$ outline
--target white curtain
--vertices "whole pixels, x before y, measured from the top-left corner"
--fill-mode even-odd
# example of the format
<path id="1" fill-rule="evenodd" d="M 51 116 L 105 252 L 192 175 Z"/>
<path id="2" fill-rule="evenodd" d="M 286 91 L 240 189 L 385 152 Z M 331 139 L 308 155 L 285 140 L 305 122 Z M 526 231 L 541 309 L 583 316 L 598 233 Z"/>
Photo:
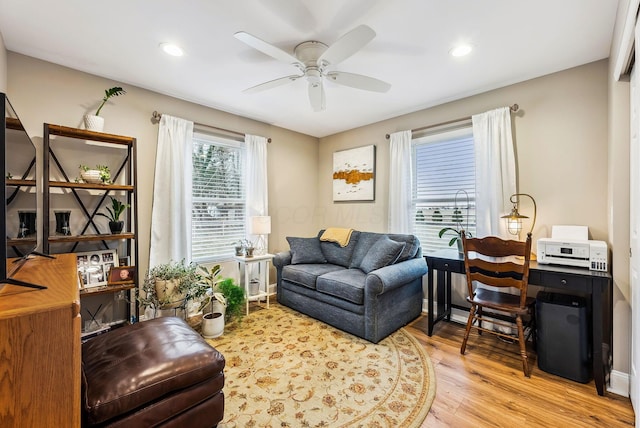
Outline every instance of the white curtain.
<path id="1" fill-rule="evenodd" d="M 268 216 L 268 185 L 267 162 L 267 138 L 258 136 L 246 134 L 245 139 L 247 157 L 246 168 L 246 223 L 250 225 L 251 217 L 256 216 Z M 256 237 L 254 236 L 249 238 L 255 241 Z M 267 237 L 265 236 L 265 246 L 267 243 Z"/>
<path id="2" fill-rule="evenodd" d="M 500 217 L 508 213 L 510 205 L 509 199 L 512 194 L 516 193 L 516 178 L 515 155 L 512 136 L 510 107 L 501 108 L 472 116 L 473 134 L 475 145 L 476 184 L 476 209 L 477 235 L 481 237 L 490 235 L 499 236 L 505 238 L 509 237 L 504 219 Z"/>
<path id="3" fill-rule="evenodd" d="M 413 232 L 412 211 L 412 164 L 411 155 L 412 149 L 411 144 L 412 134 L 410 130 L 393 133 L 390 136 L 389 157 L 390 159 L 389 176 L 389 210 L 388 233 L 404 233 L 409 234 Z"/>
<path id="4" fill-rule="evenodd" d="M 163 114 L 159 124 L 152 209 L 150 257 L 149 264 L 150 268 L 172 260 L 179 261 L 183 259 L 187 262 L 191 262 L 191 234 L 192 180 L 192 146 L 193 122 Z"/>

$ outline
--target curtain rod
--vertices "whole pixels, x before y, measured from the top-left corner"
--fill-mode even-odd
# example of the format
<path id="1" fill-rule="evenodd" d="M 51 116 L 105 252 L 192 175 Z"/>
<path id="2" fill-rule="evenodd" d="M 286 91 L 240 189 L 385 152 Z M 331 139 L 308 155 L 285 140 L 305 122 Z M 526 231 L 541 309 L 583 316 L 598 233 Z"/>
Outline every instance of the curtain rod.
<path id="1" fill-rule="evenodd" d="M 245 137 L 245 134 L 240 132 L 235 131 L 210 125 L 194 122 L 194 125 L 204 127 L 210 128 L 228 133 Z M 158 113 L 157 111 L 153 111 L 151 119 L 152 123 L 157 124 L 160 120 L 162 116 L 162 113 Z M 268 138 L 266 142 L 271 143 L 271 138 Z"/>
<path id="2" fill-rule="evenodd" d="M 473 118 L 470 116 L 462 118 L 448 121 L 432 125 L 430 125 L 410 130 L 412 133 L 421 131 L 433 128 L 451 124 L 459 122 L 471 120 Z M 516 113 L 519 109 L 519 104 L 514 104 L 509 107 L 512 113 Z M 390 138 L 390 134 L 386 134 L 384 138 L 388 139 Z"/>

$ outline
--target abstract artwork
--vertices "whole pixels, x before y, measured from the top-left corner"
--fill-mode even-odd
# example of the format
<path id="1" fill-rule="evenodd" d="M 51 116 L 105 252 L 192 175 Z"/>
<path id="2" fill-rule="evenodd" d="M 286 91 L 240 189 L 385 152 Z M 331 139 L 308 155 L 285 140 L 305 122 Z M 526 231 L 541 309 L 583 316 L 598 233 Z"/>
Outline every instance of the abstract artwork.
<path id="1" fill-rule="evenodd" d="M 375 201 L 375 145 L 370 145 L 362 147 L 334 152 L 333 157 L 333 202 L 354 201 Z"/>

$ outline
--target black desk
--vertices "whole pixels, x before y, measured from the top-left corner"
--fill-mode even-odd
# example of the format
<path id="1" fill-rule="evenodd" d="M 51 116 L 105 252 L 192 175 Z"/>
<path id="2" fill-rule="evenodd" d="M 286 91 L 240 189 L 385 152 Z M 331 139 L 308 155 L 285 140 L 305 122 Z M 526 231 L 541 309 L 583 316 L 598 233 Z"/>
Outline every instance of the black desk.
<path id="1" fill-rule="evenodd" d="M 532 260 L 530 265 L 529 284 L 582 294 L 586 295 L 590 299 L 592 311 L 591 324 L 592 340 L 593 374 L 597 390 L 599 395 L 604 395 L 605 380 L 611 372 L 612 356 L 612 280 L 610 273 L 591 271 L 586 268 L 579 268 L 540 264 Z M 463 257 L 454 249 L 437 251 L 424 256 L 428 266 L 428 303 L 429 307 L 428 320 L 428 335 L 432 336 L 434 324 L 443 319 L 450 320 L 452 307 L 468 310 L 468 308 L 451 304 L 451 273 L 465 274 Z M 434 311 L 434 272 L 437 273 L 437 307 Z"/>

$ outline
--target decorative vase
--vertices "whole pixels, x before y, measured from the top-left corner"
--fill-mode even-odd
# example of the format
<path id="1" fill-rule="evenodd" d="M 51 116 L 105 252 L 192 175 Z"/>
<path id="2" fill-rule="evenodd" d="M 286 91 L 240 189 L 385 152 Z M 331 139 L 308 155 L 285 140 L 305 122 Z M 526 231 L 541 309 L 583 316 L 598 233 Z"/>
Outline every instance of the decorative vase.
<path id="1" fill-rule="evenodd" d="M 85 129 L 98 132 L 102 132 L 104 128 L 104 119 L 103 117 L 87 114 L 84 118 Z"/>
<path id="2" fill-rule="evenodd" d="M 202 327 L 202 336 L 207 339 L 214 338 L 218 337 L 223 334 L 224 330 L 224 315 L 218 311 L 213 313 L 208 313 L 203 316 Z"/>
<path id="3" fill-rule="evenodd" d="M 155 289 L 158 300 L 168 302 L 161 307 L 161 309 L 169 309 L 176 308 L 182 305 L 185 298 L 184 293 L 179 292 L 178 289 L 180 283 L 180 279 L 162 280 L 155 279 Z"/>
<path id="4" fill-rule="evenodd" d="M 56 223 L 56 233 L 60 235 L 67 236 L 71 236 L 70 227 L 70 217 L 71 211 L 54 211 Z"/>
<path id="5" fill-rule="evenodd" d="M 463 248 L 462 239 L 458 238 L 456 241 L 458 253 L 461 255 L 465 254 L 464 253 Z"/>
<path id="6" fill-rule="evenodd" d="M 19 229 L 17 238 L 25 238 L 35 233 L 36 233 L 36 211 L 18 211 L 19 219 Z"/>
<path id="7" fill-rule="evenodd" d="M 124 221 L 109 221 L 109 227 L 112 234 L 118 234 L 122 233 L 124 226 Z"/>
<path id="8" fill-rule="evenodd" d="M 80 171 L 80 176 L 85 183 L 97 184 L 101 184 L 102 180 L 100 176 L 100 171 L 96 169 L 90 169 L 85 171 L 83 170 Z"/>

